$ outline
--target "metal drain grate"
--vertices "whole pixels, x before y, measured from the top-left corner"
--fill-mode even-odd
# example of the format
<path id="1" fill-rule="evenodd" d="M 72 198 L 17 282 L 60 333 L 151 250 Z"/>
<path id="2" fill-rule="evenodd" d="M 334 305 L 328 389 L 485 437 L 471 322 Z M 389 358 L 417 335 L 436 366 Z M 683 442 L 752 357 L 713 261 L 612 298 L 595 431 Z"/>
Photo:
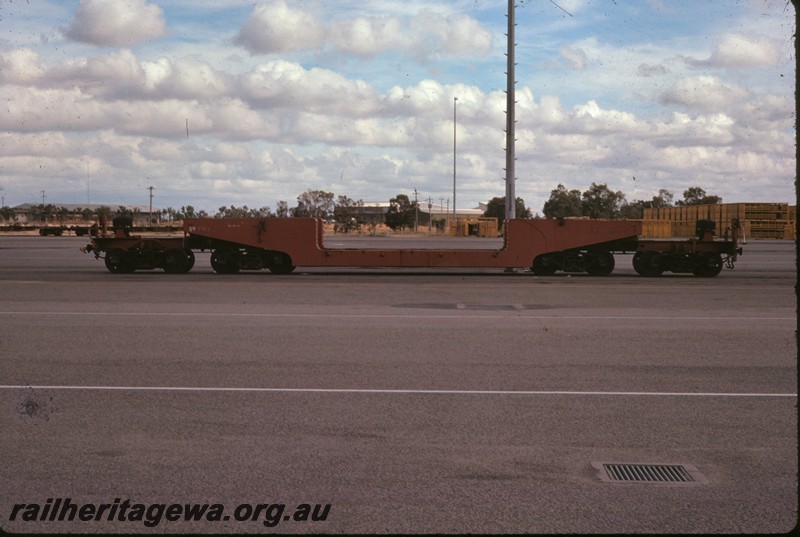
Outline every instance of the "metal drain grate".
<path id="1" fill-rule="evenodd" d="M 640 483 L 682 483 L 686 484 L 707 483 L 707 481 L 694 466 L 682 464 L 632 464 L 610 463 L 592 463 L 598 471 L 598 475 L 601 480 L 611 482 Z"/>

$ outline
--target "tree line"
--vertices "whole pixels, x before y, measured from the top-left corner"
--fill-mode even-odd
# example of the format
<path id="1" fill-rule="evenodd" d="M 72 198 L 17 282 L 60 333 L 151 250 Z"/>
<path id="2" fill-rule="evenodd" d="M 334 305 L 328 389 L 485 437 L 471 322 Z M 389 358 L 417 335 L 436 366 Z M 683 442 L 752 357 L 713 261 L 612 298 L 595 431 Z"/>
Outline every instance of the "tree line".
<path id="1" fill-rule="evenodd" d="M 657 194 L 649 200 L 636 200 L 627 203 L 624 192 L 611 190 L 606 184 L 600 184 L 592 183 L 590 187 L 583 192 L 577 189 L 569 190 L 561 183 L 552 191 L 550 197 L 545 203 L 543 209 L 544 216 L 548 218 L 569 217 L 586 217 L 598 219 L 616 219 L 620 218 L 635 219 L 642 219 L 644 209 L 651 208 L 677 207 L 686 206 L 722 203 L 722 198 L 715 195 L 709 195 L 701 187 L 691 187 L 683 192 L 683 199 L 674 201 L 674 194 L 666 189 L 660 189 Z"/>
<path id="2" fill-rule="evenodd" d="M 219 207 L 213 215 L 204 210 L 199 210 L 189 204 L 176 209 L 172 207 L 154 210 L 151 216 L 151 223 L 176 221 L 192 218 L 214 217 L 220 218 L 271 217 L 316 217 L 330 220 L 332 217 L 338 222 L 348 222 L 359 215 L 364 202 L 360 200 L 356 201 L 346 196 L 336 196 L 332 193 L 319 190 L 309 190 L 298 196 L 296 207 L 290 207 L 287 201 L 279 201 L 274 212 L 268 205 L 258 208 L 251 208 L 246 205 L 239 207 L 233 205 Z M 40 204 L 31 206 L 29 213 L 30 220 L 44 222 L 60 222 L 79 219 L 87 222 L 98 219 L 102 216 L 109 220 L 117 216 L 147 215 L 148 213 L 137 208 L 132 209 L 121 205 L 116 207 L 106 206 L 95 208 L 67 208 L 53 204 Z M 12 207 L 0 207 L 0 218 L 9 221 L 14 221 L 17 215 Z"/>
<path id="3" fill-rule="evenodd" d="M 569 190 L 562 184 L 558 184 L 542 207 L 545 218 L 584 217 L 599 219 L 642 219 L 644 209 L 722 203 L 722 197 L 707 194 L 701 187 L 692 187 L 683 192 L 683 199 L 675 201 L 673 193 L 666 189 L 661 189 L 649 200 L 635 200 L 629 203 L 624 192 L 611 190 L 606 184 L 592 183 L 588 189 L 582 192 L 576 189 Z M 308 190 L 296 197 L 297 203 L 293 208 L 284 200 L 278 202 L 274 212 L 270 207 L 252 208 L 246 206 L 221 206 L 212 216 L 204 210 L 197 210 L 191 205 L 185 205 L 179 209 L 169 208 L 157 210 L 151 215 L 152 223 L 202 217 L 229 218 L 262 217 L 313 217 L 334 221 L 345 232 L 352 226 L 362 224 L 364 201 L 320 190 Z M 109 218 L 119 215 L 143 214 L 138 210 L 132 210 L 123 206 L 113 208 L 104 206 L 97 209 L 79 208 L 71 210 L 51 204 L 41 204 L 32 208 L 32 219 L 44 222 L 80 218 L 87 222 L 102 216 Z M 394 230 L 414 227 L 418 217 L 418 202 L 411 200 L 407 194 L 399 194 L 389 200 L 388 210 L 384 216 L 384 223 Z M 505 197 L 495 197 L 488 202 L 484 216 L 497 218 L 499 226 L 505 220 Z M 534 217 L 522 198 L 516 197 L 516 219 L 528 219 Z M 0 214 L 6 221 L 13 221 L 16 217 L 11 207 L 1 207 Z"/>

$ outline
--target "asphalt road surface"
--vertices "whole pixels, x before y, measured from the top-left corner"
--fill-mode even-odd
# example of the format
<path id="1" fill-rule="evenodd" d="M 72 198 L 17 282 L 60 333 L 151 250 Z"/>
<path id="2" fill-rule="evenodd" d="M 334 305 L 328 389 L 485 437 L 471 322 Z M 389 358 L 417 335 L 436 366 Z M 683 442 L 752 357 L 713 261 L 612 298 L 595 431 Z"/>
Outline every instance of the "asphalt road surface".
<path id="1" fill-rule="evenodd" d="M 286 277 L 267 273 L 213 274 L 203 253 L 191 274 L 170 275 L 157 271 L 114 276 L 99 261 L 77 249 L 87 241 L 72 237 L 0 237 L 0 528 L 10 532 L 383 533 L 785 532 L 797 525 L 797 394 L 795 254 L 792 242 L 749 242 L 738 266 L 711 280 L 682 275 L 642 278 L 633 273 L 629 256 L 619 256 L 611 277 L 543 276 L 487 270 L 302 270 Z M 598 468 L 604 463 L 680 466 L 699 473 L 694 482 L 611 482 Z M 212 504 L 197 521 L 185 521 L 186 504 Z"/>

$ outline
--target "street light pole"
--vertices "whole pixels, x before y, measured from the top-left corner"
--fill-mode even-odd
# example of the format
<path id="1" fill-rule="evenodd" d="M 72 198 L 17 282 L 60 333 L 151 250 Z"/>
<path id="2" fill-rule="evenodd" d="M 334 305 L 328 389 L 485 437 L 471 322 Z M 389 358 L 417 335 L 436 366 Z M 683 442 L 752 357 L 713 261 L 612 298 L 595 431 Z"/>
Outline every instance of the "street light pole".
<path id="1" fill-rule="evenodd" d="M 515 0 L 508 0 L 508 28 L 507 57 L 508 61 L 507 70 L 507 116 L 506 139 L 506 184 L 505 217 L 507 221 L 515 218 L 515 197 L 515 103 L 515 14 Z"/>
<path id="2" fill-rule="evenodd" d="M 453 115 L 453 218 L 456 219 L 456 170 L 457 148 L 457 110 L 456 106 L 458 98 L 454 96 Z"/>

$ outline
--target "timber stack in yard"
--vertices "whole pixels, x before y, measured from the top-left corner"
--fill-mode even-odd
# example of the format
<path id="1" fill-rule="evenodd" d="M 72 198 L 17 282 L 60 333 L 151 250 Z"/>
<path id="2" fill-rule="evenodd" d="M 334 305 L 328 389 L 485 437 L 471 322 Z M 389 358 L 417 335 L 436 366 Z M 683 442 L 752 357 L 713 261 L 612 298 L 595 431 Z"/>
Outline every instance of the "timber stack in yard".
<path id="1" fill-rule="evenodd" d="M 746 239 L 783 239 L 796 240 L 796 207 L 783 203 L 733 203 L 729 204 L 697 205 L 690 206 L 644 209 L 643 220 L 643 237 L 658 238 L 687 237 L 694 234 L 696 220 L 710 220 L 716 223 L 716 230 L 724 230 L 730 227 L 733 220 L 738 219 L 743 229 L 743 234 Z"/>

